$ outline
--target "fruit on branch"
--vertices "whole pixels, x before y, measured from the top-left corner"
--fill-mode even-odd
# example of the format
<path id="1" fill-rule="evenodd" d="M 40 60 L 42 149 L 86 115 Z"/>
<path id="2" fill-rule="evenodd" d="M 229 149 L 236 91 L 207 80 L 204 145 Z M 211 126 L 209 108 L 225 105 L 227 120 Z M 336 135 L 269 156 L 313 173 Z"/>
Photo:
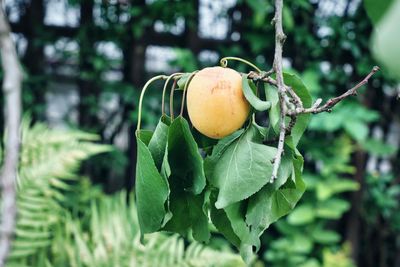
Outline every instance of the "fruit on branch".
<path id="1" fill-rule="evenodd" d="M 242 88 L 242 79 L 240 74 L 233 69 L 220 67 L 209 67 L 201 70 L 194 76 L 189 85 L 187 91 L 187 108 L 190 119 L 194 127 L 201 133 L 211 138 L 220 139 L 232 133 L 241 127 L 248 117 L 250 106 L 243 93 Z"/>

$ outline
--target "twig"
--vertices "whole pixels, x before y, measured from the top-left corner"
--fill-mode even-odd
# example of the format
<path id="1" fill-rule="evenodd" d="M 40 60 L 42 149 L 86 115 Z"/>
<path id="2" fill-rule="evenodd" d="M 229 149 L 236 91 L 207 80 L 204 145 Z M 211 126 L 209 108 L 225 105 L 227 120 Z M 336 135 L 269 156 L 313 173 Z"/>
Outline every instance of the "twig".
<path id="1" fill-rule="evenodd" d="M 248 79 L 252 79 L 255 82 L 259 81 L 263 81 L 264 82 L 272 85 L 277 86 L 277 81 L 269 76 L 271 73 L 272 72 L 259 73 L 252 71 L 247 75 Z"/>
<path id="2" fill-rule="evenodd" d="M 287 109 L 285 101 L 286 88 L 284 83 L 282 67 L 282 48 L 286 37 L 283 31 L 282 22 L 282 16 L 283 0 L 275 0 L 275 15 L 273 21 L 275 24 L 275 47 L 274 62 L 273 67 L 275 71 L 276 75 L 276 79 L 278 90 L 280 105 L 280 132 L 278 142 L 277 152 L 273 160 L 273 168 L 272 175 L 270 180 L 271 184 L 277 177 L 282 155 L 284 148 L 284 142 L 286 130 L 285 122 L 286 110 Z"/>
<path id="3" fill-rule="evenodd" d="M 303 108 L 303 104 L 301 99 L 300 98 L 294 91 L 290 86 L 286 86 L 286 89 L 289 94 L 292 98 L 293 102 L 297 109 L 298 108 Z"/>
<path id="4" fill-rule="evenodd" d="M 288 112 L 288 115 L 296 115 L 308 113 L 315 113 L 313 114 L 324 112 L 330 112 L 333 107 L 338 103 L 349 96 L 352 96 L 357 95 L 357 90 L 361 87 L 366 84 L 373 74 L 374 75 L 380 69 L 378 66 L 374 66 L 371 71 L 363 80 L 353 87 L 341 95 L 330 99 L 322 106 L 320 106 L 320 105 L 322 101 L 321 99 L 317 99 L 317 101 L 313 104 L 311 108 L 300 108 L 293 111 Z"/>
<path id="5" fill-rule="evenodd" d="M 10 33 L 9 25 L 6 19 L 4 11 L 1 7 L 3 2 L 0 0 L 0 43 L 1 63 L 4 71 L 3 84 L 3 90 L 6 104 L 4 113 L 5 119 L 6 138 L 5 149 L 5 156 L 4 163 L 1 174 L 2 198 L 2 203 L 1 212 L 2 218 L 0 228 L 0 267 L 4 267 L 10 250 L 12 237 L 15 229 L 17 209 L 16 202 L 16 187 L 17 169 L 19 157 L 20 137 L 21 99 L 21 94 L 22 72 L 19 64 L 17 55 Z"/>
<path id="6" fill-rule="evenodd" d="M 288 126 L 286 128 L 286 136 L 291 135 L 292 128 L 294 127 L 297 121 L 297 116 L 290 116 L 290 120 Z"/>

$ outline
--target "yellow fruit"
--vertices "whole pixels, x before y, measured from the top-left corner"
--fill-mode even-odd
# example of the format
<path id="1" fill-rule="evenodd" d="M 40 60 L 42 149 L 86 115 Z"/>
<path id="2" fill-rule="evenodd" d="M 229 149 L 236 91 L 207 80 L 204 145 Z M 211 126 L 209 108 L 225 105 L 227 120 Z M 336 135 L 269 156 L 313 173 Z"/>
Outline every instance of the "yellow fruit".
<path id="1" fill-rule="evenodd" d="M 242 86 L 242 79 L 239 73 L 229 68 L 215 67 L 201 69 L 191 80 L 187 90 L 187 108 L 190 119 L 194 127 L 201 133 L 211 138 L 220 139 L 232 133 L 241 127 L 247 119 L 250 108 L 249 104 L 243 95 Z"/>

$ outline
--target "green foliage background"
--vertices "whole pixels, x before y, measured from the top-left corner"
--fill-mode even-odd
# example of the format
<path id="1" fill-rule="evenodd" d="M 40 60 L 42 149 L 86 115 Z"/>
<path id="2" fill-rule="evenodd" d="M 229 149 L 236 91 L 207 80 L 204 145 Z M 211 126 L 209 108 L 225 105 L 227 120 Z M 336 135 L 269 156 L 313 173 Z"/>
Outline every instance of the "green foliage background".
<path id="1" fill-rule="evenodd" d="M 51 84 L 61 79 L 59 67 L 70 67 L 69 77 L 78 88 L 79 102 L 77 108 L 78 120 L 68 112 L 64 120 L 69 127 L 88 131 L 99 136 L 98 143 L 115 146 L 118 134 L 127 133 L 128 143 L 126 148 L 114 148 L 110 152 L 94 156 L 81 167 L 81 172 L 109 193 L 122 189 L 131 190 L 133 186 L 136 146 L 134 131 L 136 127 L 138 94 L 146 79 L 154 75 L 157 63 L 145 58 L 150 45 L 171 47 L 175 57 L 165 60 L 168 67 L 167 72 L 174 70 L 191 71 L 206 66 L 218 64 L 218 57 L 237 56 L 250 60 L 265 70 L 270 69 L 273 58 L 274 42 L 273 28 L 270 23 L 273 15 L 272 0 L 238 0 L 227 10 L 222 10 L 217 17 L 227 18 L 229 27 L 226 39 L 210 41 L 212 37 L 198 38 L 198 19 L 207 15 L 198 11 L 199 0 L 176 0 L 132 1 L 128 4 L 116 1 L 72 0 L 64 1 L 65 7 L 78 9 L 81 14 L 77 27 L 59 27 L 46 25 L 44 21 L 46 1 L 15 1 L 7 7 L 16 9 L 21 19 L 12 23 L 13 30 L 26 38 L 26 52 L 20 55 L 26 74 L 23 98 L 25 110 L 31 112 L 34 122 L 47 120 L 46 93 L 51 91 Z M 294 212 L 271 227 L 262 237 L 260 261 L 269 266 L 400 266 L 400 206 L 400 153 L 396 133 L 400 111 L 396 97 L 398 93 L 392 71 L 383 68 L 366 87 L 362 88 L 358 97 L 349 98 L 335 108 L 332 113 L 313 115 L 305 136 L 300 143 L 300 149 L 305 156 L 306 193 Z M 369 14 L 375 23 L 380 17 L 378 10 L 390 8 L 390 1 L 382 1 L 382 6 L 367 7 L 379 1 L 365 1 L 368 16 L 363 4 L 356 1 L 341 1 L 345 6 L 342 13 L 335 11 L 339 1 L 286 0 L 284 11 L 284 29 L 288 36 L 284 48 L 286 70 L 297 73 L 309 88 L 314 100 L 319 97 L 325 99 L 342 93 L 364 77 L 376 63 L 373 57 L 371 39 L 373 28 Z M 153 89 L 147 96 L 143 117 L 145 128 L 154 129 L 160 115 L 161 90 Z M 79 225 L 77 218 L 91 212 L 97 204 L 88 204 L 87 210 L 73 211 L 74 217 L 68 219 L 73 226 L 67 230 L 71 242 L 80 242 L 78 231 L 87 228 L 94 236 L 97 226 Z M 122 57 L 110 58 L 96 48 L 100 41 L 112 42 L 120 49 Z M 101 102 L 113 95 L 117 96 L 118 107 L 114 116 L 112 112 L 103 118 Z M 88 203 L 90 198 L 99 199 L 97 203 L 108 203 L 102 193 L 92 194 L 90 189 L 84 193 L 84 200 Z M 63 191 L 58 195 L 73 209 L 79 205 Z M 121 78 L 114 80 L 107 79 L 105 74 L 116 69 L 121 72 Z M 77 48 L 67 49 L 61 40 L 78 43 Z M 244 65 L 229 63 L 231 67 L 243 72 L 248 71 Z M 176 20 L 183 20 L 185 26 L 182 31 L 176 30 Z M 54 53 L 49 56 L 45 54 L 45 46 L 54 46 Z M 54 228 L 40 233 L 42 237 L 55 233 Z M 161 32 L 154 31 L 155 24 L 162 22 L 163 28 Z M 205 51 L 212 51 L 217 57 L 200 55 Z M 51 148 L 51 140 L 43 139 L 43 146 Z M 55 239 L 61 242 L 67 237 L 57 235 Z M 48 165 L 47 169 L 51 172 L 55 166 Z M 30 136 L 27 145 L 36 138 Z M 375 167 L 368 167 L 371 162 L 376 162 Z M 67 251 L 77 249 L 73 244 Z M 397 41 L 396 34 L 388 34 Z M 115 259 L 126 256 L 116 254 Z M 69 227 L 67 223 L 57 227 Z M 70 185 L 56 183 L 61 187 Z M 98 13 L 91 13 L 94 7 Z M 233 38 L 239 34 L 239 41 Z"/>

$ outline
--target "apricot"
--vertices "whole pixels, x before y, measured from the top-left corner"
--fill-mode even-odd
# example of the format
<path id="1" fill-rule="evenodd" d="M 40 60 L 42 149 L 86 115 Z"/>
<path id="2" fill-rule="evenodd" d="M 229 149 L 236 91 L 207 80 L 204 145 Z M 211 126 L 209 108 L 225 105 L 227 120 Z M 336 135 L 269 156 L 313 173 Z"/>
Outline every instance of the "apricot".
<path id="1" fill-rule="evenodd" d="M 190 120 L 195 128 L 201 133 L 211 138 L 219 139 L 229 135 L 238 129 L 242 127 L 249 114 L 250 106 L 243 93 L 242 88 L 242 77 L 238 72 L 230 68 L 216 67 L 209 67 L 201 70 L 192 78 L 187 90 L 187 108 Z"/>

